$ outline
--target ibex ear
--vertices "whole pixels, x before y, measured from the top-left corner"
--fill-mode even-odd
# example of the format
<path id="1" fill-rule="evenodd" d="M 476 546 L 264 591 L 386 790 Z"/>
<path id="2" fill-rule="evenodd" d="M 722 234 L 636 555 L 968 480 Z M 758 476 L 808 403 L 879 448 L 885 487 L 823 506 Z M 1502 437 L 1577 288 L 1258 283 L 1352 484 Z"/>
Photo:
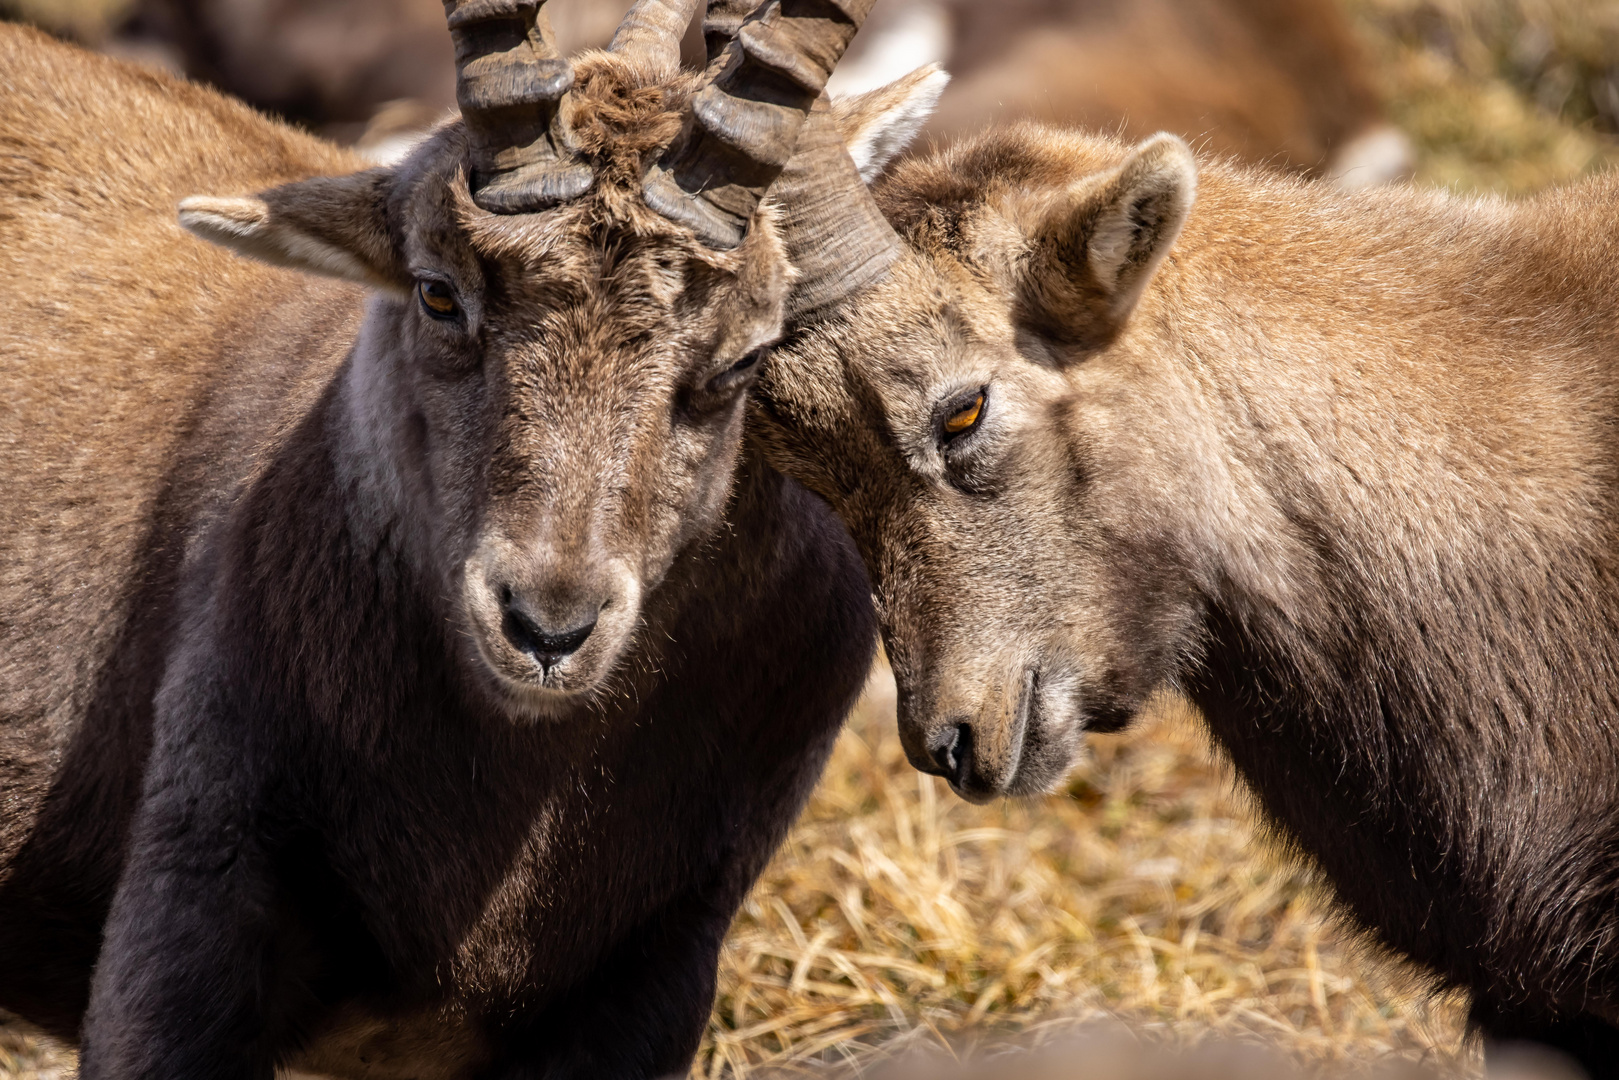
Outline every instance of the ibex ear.
<path id="1" fill-rule="evenodd" d="M 907 147 L 932 113 L 950 77 L 937 63 L 926 65 L 882 87 L 853 96 L 836 98 L 831 102 L 834 122 L 864 180 L 869 184 L 890 161 Z"/>
<path id="2" fill-rule="evenodd" d="M 1014 216 L 1024 231 L 1028 257 L 1020 268 L 1020 317 L 1059 343 L 1095 347 L 1108 343 L 1124 326 L 1146 286 L 1181 231 L 1196 196 L 1196 162 L 1183 140 L 1161 132 L 1138 145 L 1118 169 L 1082 180 L 1051 201 L 1014 208 Z"/>
<path id="3" fill-rule="evenodd" d="M 179 224 L 201 237 L 264 262 L 395 291 L 408 287 L 409 277 L 388 230 L 387 203 L 392 177 L 390 169 L 374 169 L 347 176 L 317 178 L 280 186 L 250 197 L 189 197 L 179 204 Z"/>

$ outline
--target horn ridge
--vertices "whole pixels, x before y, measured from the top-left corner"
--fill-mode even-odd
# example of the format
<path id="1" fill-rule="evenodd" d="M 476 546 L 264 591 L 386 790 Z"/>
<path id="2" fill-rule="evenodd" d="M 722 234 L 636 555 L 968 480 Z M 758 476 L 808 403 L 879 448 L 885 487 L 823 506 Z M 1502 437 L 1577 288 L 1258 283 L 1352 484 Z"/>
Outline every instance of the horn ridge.
<path id="1" fill-rule="evenodd" d="M 736 36 L 746 18 L 758 5 L 758 0 L 708 0 L 702 28 L 708 62 L 712 64 Z"/>
<path id="2" fill-rule="evenodd" d="M 737 42 L 747 61 L 758 68 L 751 78 L 737 77 L 733 82 L 756 85 L 755 96 L 763 97 L 769 93 L 769 77 L 774 74 L 791 85 L 787 92 L 799 100 L 805 95 L 817 96 L 829 77 L 838 57 L 824 58 L 824 38 L 795 20 L 784 20 L 772 33 L 762 24 L 743 25 L 737 35 Z"/>
<path id="3" fill-rule="evenodd" d="M 627 12 L 608 47 L 613 52 L 628 55 L 639 55 L 648 59 L 659 69 L 672 74 L 680 68 L 680 42 L 700 0 L 637 0 L 633 7 Z"/>
<path id="4" fill-rule="evenodd" d="M 540 6 L 545 0 L 466 0 L 447 12 L 447 23 L 450 30 L 454 31 L 470 24 L 494 18 L 516 19 L 524 17 L 525 9 Z"/>
<path id="5" fill-rule="evenodd" d="M 710 66 L 714 79 L 693 100 L 686 128 L 647 176 L 643 189 L 649 205 L 663 215 L 694 229 L 708 245 L 722 250 L 738 247 L 762 195 L 792 157 L 802 127 L 838 60 L 876 0 L 769 0 L 745 18 Z M 712 5 L 704 28 L 712 51 L 719 33 L 734 22 L 742 6 L 734 0 Z"/>
<path id="6" fill-rule="evenodd" d="M 780 226 L 790 262 L 798 272 L 789 303 L 789 320 L 798 321 L 827 310 L 882 278 L 904 252 L 904 244 L 878 207 L 843 143 L 823 94 L 803 130 L 793 157 L 769 193 L 781 213 Z"/>
<path id="7" fill-rule="evenodd" d="M 457 99 L 468 134 L 472 171 L 469 181 L 474 203 L 492 213 L 520 213 L 533 211 L 583 195 L 593 183 L 592 170 L 565 150 L 558 113 L 563 99 L 573 83 L 573 68 L 557 50 L 541 0 L 443 0 L 455 52 L 457 69 Z"/>

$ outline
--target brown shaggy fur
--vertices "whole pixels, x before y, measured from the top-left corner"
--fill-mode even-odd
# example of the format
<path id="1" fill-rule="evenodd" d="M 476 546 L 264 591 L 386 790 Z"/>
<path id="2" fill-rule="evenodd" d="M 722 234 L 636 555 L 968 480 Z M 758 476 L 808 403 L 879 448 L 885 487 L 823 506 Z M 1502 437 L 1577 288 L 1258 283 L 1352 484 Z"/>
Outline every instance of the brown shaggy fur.
<path id="1" fill-rule="evenodd" d="M 83 1077 L 270 1077 L 277 1065 L 353 1077 L 649 1077 L 685 1068 L 710 1008 L 718 947 L 734 910 L 802 803 L 868 668 L 875 633 L 857 554 L 825 507 L 742 451 L 743 395 L 759 365 L 742 363 L 779 332 L 790 273 L 768 208 L 736 251 L 715 254 L 638 202 L 639 167 L 676 125 L 692 81 L 600 53 L 581 61 L 570 129 L 598 176 L 588 197 L 546 213 L 494 218 L 468 199 L 462 128 L 446 125 L 399 167 L 355 173 L 359 161 L 214 94 L 0 27 L 0 264 L 12 294 L 0 341 L 0 746 L 0 1005 L 82 1042 Z M 351 279 L 331 281 L 245 259 L 189 235 L 175 220 L 180 201 L 191 227 L 270 260 Z M 584 621 L 595 628 L 560 658 L 533 638 Z M 416 293 L 426 279 L 450 290 L 457 313 L 437 320 Z"/>
<path id="2" fill-rule="evenodd" d="M 777 353 L 761 386 L 754 429 L 773 461 L 828 498 L 853 531 L 871 572 L 900 693 L 900 724 L 912 760 L 975 799 L 1048 790 L 1063 779 L 1085 731 L 1124 724 L 1160 686 L 1190 694 L 1276 828 L 1320 864 L 1352 919 L 1474 997 L 1474 1017 L 1490 1036 L 1538 1038 L 1576 1053 L 1594 1076 L 1614 1076 L 1619 1055 L 1619 379 L 1619 176 L 1605 175 L 1519 204 L 1400 189 L 1355 196 L 1212 163 L 1201 169 L 1163 139 L 1136 149 L 1105 138 L 1020 126 L 902 165 L 876 192 L 910 251 L 885 282 Z M 950 441 L 941 422 L 983 391 L 979 424 Z M 1118 280 L 1163 259 L 1135 306 L 1119 305 Z M 1175 198 L 1186 200 L 1197 198 L 1178 240 Z"/>

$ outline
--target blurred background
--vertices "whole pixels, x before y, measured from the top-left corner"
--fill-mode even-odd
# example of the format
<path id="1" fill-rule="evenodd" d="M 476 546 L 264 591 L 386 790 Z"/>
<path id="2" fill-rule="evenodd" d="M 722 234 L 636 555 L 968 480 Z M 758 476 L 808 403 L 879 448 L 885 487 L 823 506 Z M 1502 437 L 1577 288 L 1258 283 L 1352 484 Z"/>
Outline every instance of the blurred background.
<path id="1" fill-rule="evenodd" d="M 712 1078 L 876 1062 L 925 1046 L 962 1050 L 1063 1040 L 1102 1023 L 1138 1041 L 1177 1047 L 1257 1038 L 1297 1065 L 1417 1066 L 1427 1076 L 1478 1076 L 1479 1053 L 1463 1036 L 1464 1002 L 1432 992 L 1415 972 L 1371 950 L 1338 927 L 1308 871 L 1273 848 L 1186 704 L 1167 697 L 1129 734 L 1092 737 L 1092 755 L 1063 793 L 1037 801 L 974 808 L 906 765 L 894 731 L 892 682 L 880 666 L 804 818 L 750 898 L 725 947 L 717 1006 L 693 1073 Z M 935 59 L 956 76 L 925 136 L 932 141 L 1023 116 L 1139 136 L 1167 128 L 1205 151 L 1354 188 L 1406 182 L 1515 197 L 1619 162 L 1619 0 L 882 0 L 837 74 L 839 90 L 864 90 Z M 268 111 L 386 160 L 453 105 L 453 68 L 440 0 L 0 0 L 0 18 L 31 23 L 84 46 L 212 83 Z M 16 1024 L 0 1023 L 0 1077 L 69 1077 L 73 1056 Z M 565 49 L 604 45 L 629 0 L 552 0 L 547 7 Z M 700 61 L 701 39 L 691 34 L 688 58 Z"/>
<path id="2" fill-rule="evenodd" d="M 938 138 L 1020 116 L 1140 135 L 1167 128 L 1210 152 L 1362 186 L 1404 177 L 1466 190 L 1527 191 L 1599 166 L 1613 155 L 1619 120 L 1619 0 L 881 0 L 837 74 L 839 90 L 868 89 L 931 60 L 944 61 L 956 78 L 928 132 Z M 453 65 L 440 0 L 0 0 L 0 18 L 26 21 L 81 44 L 208 82 L 296 123 L 386 154 L 394 137 L 421 127 L 453 105 Z M 546 9 L 568 51 L 606 44 L 629 0 L 551 0 Z M 692 33 L 688 58 L 701 60 L 701 39 Z"/>

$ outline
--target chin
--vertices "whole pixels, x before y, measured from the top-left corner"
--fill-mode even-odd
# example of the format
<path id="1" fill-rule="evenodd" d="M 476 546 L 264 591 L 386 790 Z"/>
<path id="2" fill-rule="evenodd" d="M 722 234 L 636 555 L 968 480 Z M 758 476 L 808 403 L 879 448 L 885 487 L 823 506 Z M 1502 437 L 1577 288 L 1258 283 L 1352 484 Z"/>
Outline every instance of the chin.
<path id="1" fill-rule="evenodd" d="M 1011 797 L 1028 798 L 1050 795 L 1059 792 L 1064 786 L 1072 770 L 1078 763 L 1080 756 L 1077 750 L 1064 755 L 1047 757 L 1040 760 L 1025 762 L 1007 789 L 1006 795 Z"/>
<path id="2" fill-rule="evenodd" d="M 502 695 L 511 718 L 519 722 L 538 723 L 562 720 L 576 716 L 580 710 L 588 706 L 592 699 L 592 693 L 553 689 L 534 683 L 514 683 L 509 680 L 500 679 Z"/>

